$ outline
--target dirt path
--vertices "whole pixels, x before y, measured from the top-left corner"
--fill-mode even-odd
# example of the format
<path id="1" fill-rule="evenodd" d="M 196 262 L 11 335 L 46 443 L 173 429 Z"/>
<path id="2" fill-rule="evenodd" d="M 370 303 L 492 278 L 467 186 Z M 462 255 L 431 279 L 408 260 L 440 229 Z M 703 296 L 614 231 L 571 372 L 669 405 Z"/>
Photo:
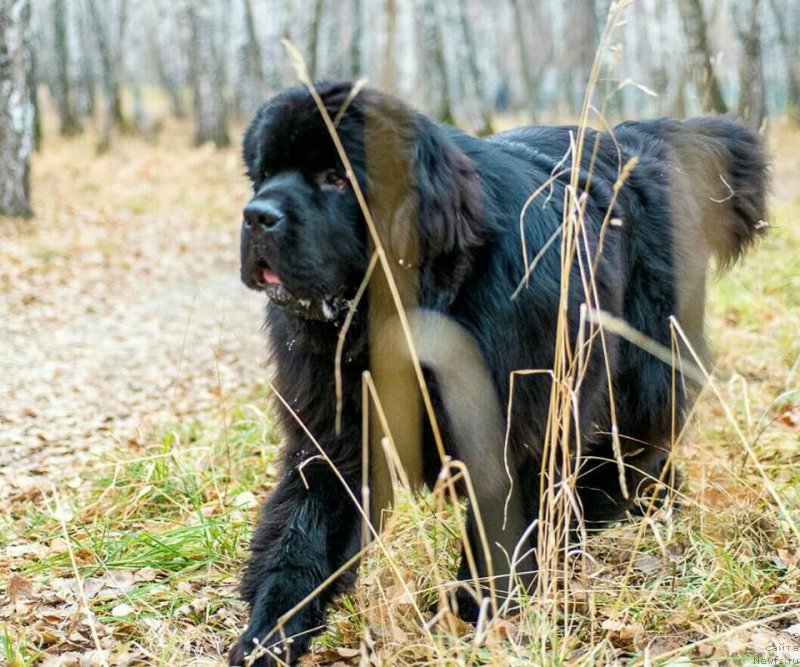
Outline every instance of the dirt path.
<path id="1" fill-rule="evenodd" d="M 228 190 L 228 210 L 219 217 L 231 221 L 222 228 L 195 222 L 193 212 L 181 206 L 179 194 L 170 201 L 153 200 L 154 213 L 135 188 L 148 188 L 146 180 L 128 190 L 104 192 L 108 185 L 102 168 L 91 170 L 80 182 L 53 182 L 55 163 L 51 159 L 38 168 L 38 209 L 43 215 L 28 226 L 0 220 L 0 485 L 21 475 L 35 475 L 63 481 L 110 451 L 117 441 L 128 442 L 147 429 L 177 422 L 188 423 L 210 409 L 218 409 L 230 394 L 245 391 L 264 379 L 265 355 L 261 325 L 263 296 L 248 292 L 238 281 L 238 233 L 236 217 L 240 193 Z M 242 178 L 235 170 L 236 157 L 225 153 L 216 159 L 231 173 L 210 173 L 218 182 Z M 103 203 L 95 209 L 82 200 L 84 190 L 99 192 Z M 129 162 L 117 171 L 143 169 L 142 158 L 132 149 Z M 208 205 L 224 194 L 211 190 Z"/>

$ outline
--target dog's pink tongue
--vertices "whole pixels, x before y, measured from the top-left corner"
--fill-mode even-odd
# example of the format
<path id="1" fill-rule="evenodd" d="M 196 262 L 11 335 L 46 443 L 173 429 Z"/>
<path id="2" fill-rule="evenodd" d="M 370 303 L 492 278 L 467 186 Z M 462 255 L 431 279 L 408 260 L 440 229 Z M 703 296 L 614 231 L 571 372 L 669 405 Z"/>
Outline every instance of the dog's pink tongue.
<path id="1" fill-rule="evenodd" d="M 269 268 L 264 268 L 262 274 L 264 281 L 269 284 L 275 284 L 280 285 L 282 283 L 278 276 Z"/>

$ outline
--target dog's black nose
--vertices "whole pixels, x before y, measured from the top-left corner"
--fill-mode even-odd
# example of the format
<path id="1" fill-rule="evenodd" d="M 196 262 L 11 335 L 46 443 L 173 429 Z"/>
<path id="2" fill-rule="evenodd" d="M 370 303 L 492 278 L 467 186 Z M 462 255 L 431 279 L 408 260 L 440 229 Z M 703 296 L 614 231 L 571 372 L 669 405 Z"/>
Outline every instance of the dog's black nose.
<path id="1" fill-rule="evenodd" d="M 284 218 L 284 214 L 275 201 L 267 199 L 253 199 L 245 207 L 243 213 L 245 227 L 249 228 L 258 227 L 265 231 L 274 231 L 279 227 Z"/>

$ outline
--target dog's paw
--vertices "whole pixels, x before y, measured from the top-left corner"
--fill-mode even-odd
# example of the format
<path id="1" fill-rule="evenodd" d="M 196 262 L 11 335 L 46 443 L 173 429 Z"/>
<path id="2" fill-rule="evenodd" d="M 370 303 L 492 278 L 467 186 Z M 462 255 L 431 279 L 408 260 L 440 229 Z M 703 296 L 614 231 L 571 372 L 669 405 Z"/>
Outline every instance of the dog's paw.
<path id="1" fill-rule="evenodd" d="M 454 594 L 451 602 L 451 606 L 462 620 L 473 625 L 477 624 L 480 611 L 480 606 L 473 593 L 467 590 L 463 587 L 459 587 Z"/>
<path id="2" fill-rule="evenodd" d="M 243 667 L 246 665 L 254 665 L 262 667 L 269 665 L 268 656 L 259 657 L 257 652 L 258 644 L 247 636 L 245 632 L 237 641 L 231 649 L 229 653 L 229 665 L 232 667 Z"/>
<path id="3" fill-rule="evenodd" d="M 229 658 L 229 665 L 261 667 L 292 664 L 308 651 L 312 636 L 324 628 L 324 611 L 317 600 L 312 600 L 287 618 L 285 609 L 292 609 L 296 596 L 290 585 L 292 578 L 282 575 L 266 577 L 251 609 L 249 624 L 231 650 Z"/>
<path id="4" fill-rule="evenodd" d="M 229 656 L 229 665 L 240 667 L 271 667 L 288 664 L 292 664 L 307 651 L 310 645 L 310 638 L 304 636 L 284 637 L 275 632 L 271 637 L 268 629 L 259 630 L 251 624 L 232 647 Z"/>

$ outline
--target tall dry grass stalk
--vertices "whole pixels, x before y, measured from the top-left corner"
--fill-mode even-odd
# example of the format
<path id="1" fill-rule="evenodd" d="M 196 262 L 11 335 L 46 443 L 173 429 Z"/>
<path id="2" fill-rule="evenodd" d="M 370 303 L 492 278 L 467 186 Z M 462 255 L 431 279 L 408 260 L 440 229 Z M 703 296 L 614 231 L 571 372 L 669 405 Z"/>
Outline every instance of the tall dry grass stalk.
<path id="1" fill-rule="evenodd" d="M 568 185 L 565 190 L 563 206 L 564 216 L 561 231 L 561 290 L 549 414 L 543 451 L 539 490 L 540 508 L 537 530 L 537 557 L 539 569 L 535 599 L 530 601 L 541 612 L 531 616 L 536 625 L 529 630 L 539 644 L 540 655 L 557 654 L 570 646 L 561 639 L 571 636 L 582 620 L 572 616 L 579 597 L 594 617 L 595 602 L 592 587 L 587 580 L 576 575 L 586 572 L 585 552 L 581 547 L 587 538 L 576 488 L 583 458 L 578 399 L 594 346 L 600 344 L 607 371 L 611 368 L 603 325 L 589 314 L 603 309 L 596 286 L 594 271 L 599 256 L 592 257 L 585 223 L 586 207 L 597 146 L 588 144 L 587 131 L 592 121 L 604 123 L 605 99 L 599 109 L 593 105 L 603 64 L 603 57 L 624 12 L 633 0 L 624 0 L 611 5 L 592 67 L 576 132 L 571 136 L 570 151 L 563 162 L 571 162 Z M 577 341 L 571 341 L 567 317 L 571 282 L 576 261 L 584 295 Z M 626 465 L 623 459 L 615 411 L 613 382 L 609 371 L 607 377 L 612 441 L 619 473 L 619 482 L 625 496 L 630 494 L 626 481 Z M 604 220 L 596 253 L 602 253 L 605 230 L 612 222 L 612 210 L 618 194 L 635 163 L 620 163 L 612 200 Z M 581 188 L 581 175 L 584 155 L 590 152 L 587 183 Z M 526 281 L 532 269 L 523 253 Z M 576 542 L 573 528 L 579 526 L 579 538 Z"/>

